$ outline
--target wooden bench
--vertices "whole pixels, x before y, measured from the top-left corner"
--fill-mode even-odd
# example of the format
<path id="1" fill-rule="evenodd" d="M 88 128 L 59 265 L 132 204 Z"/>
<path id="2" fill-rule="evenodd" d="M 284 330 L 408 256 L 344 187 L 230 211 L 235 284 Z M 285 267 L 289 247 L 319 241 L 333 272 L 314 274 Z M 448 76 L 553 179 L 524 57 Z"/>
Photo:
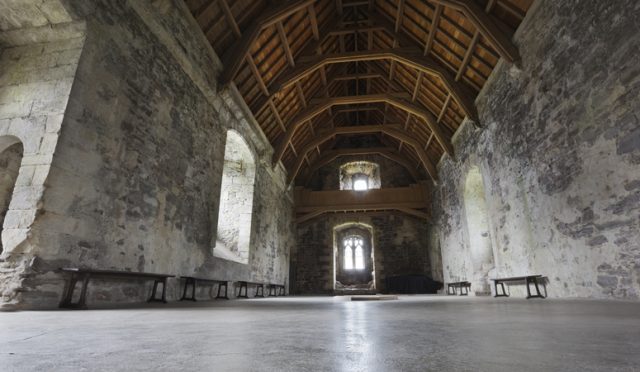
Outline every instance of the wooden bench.
<path id="1" fill-rule="evenodd" d="M 154 280 L 152 292 L 148 302 L 159 302 L 166 303 L 166 293 L 167 279 L 175 276 L 173 275 L 152 273 L 111 270 L 85 269 L 79 268 L 60 268 L 61 272 L 70 274 L 70 279 L 64 292 L 62 300 L 59 305 L 60 308 L 83 309 L 87 309 L 86 300 L 86 294 L 89 283 L 92 278 L 134 279 L 141 280 Z M 82 287 L 80 297 L 78 302 L 74 303 L 72 298 L 77 281 L 82 281 Z M 157 297 L 158 284 L 162 284 L 162 290 L 160 298 Z"/>
<path id="2" fill-rule="evenodd" d="M 207 283 L 218 284 L 218 288 L 217 292 L 216 299 L 229 299 L 227 291 L 228 289 L 228 281 L 218 280 L 214 279 L 200 278 L 189 276 L 181 276 L 180 278 L 185 280 L 183 294 L 180 301 L 188 300 L 192 301 L 196 301 L 196 289 L 198 283 Z M 188 287 L 191 286 L 192 288 L 190 297 L 187 297 Z M 222 288 L 224 288 L 224 294 L 221 293 Z"/>
<path id="3" fill-rule="evenodd" d="M 269 296 L 286 296 L 286 294 L 285 285 L 281 284 L 275 284 L 271 283 L 270 285 L 269 283 Z"/>
<path id="4" fill-rule="evenodd" d="M 468 295 L 471 285 L 471 283 L 467 281 L 461 281 L 457 282 L 447 283 L 447 295 L 456 295 L 457 293 L 457 288 L 460 288 L 460 296 L 464 296 Z M 464 288 L 464 292 L 463 294 L 463 290 Z"/>
<path id="5" fill-rule="evenodd" d="M 241 298 L 249 298 L 248 295 L 248 286 L 251 285 L 255 285 L 256 287 L 256 292 L 254 296 L 255 297 L 264 297 L 264 283 L 257 282 L 241 281 L 237 281 L 238 285 L 239 283 L 238 293 L 236 297 Z M 244 288 L 244 296 L 242 293 Z"/>
<path id="6" fill-rule="evenodd" d="M 528 275 L 524 276 L 501 278 L 491 279 L 494 283 L 495 293 L 494 297 L 509 297 L 510 295 L 505 291 L 504 283 L 515 282 L 520 282 L 524 281 L 526 285 L 527 289 L 527 299 L 534 298 L 546 298 L 546 285 L 545 288 L 545 296 L 540 291 L 539 284 L 544 284 L 539 282 L 543 279 L 543 275 Z M 536 294 L 532 295 L 530 285 L 534 283 Z M 502 293 L 499 293 L 498 286 L 502 289 Z"/>

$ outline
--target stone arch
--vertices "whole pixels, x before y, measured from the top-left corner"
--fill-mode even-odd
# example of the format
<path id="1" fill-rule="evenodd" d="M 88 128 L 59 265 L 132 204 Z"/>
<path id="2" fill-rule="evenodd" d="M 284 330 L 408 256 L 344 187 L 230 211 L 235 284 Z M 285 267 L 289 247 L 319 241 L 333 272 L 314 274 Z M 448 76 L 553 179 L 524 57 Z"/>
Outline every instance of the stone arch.
<path id="1" fill-rule="evenodd" d="M 373 236 L 373 226 L 358 222 L 348 222 L 350 223 L 341 224 L 334 227 L 334 247 L 333 251 L 334 273 L 334 290 L 375 290 L 376 286 L 375 281 L 375 266 Z M 364 269 L 358 270 L 347 270 L 345 267 L 345 259 L 344 254 L 346 250 L 345 240 L 355 237 L 360 237 L 363 243 L 362 247 L 364 262 Z M 351 249 L 356 249 L 356 247 L 348 247 Z M 355 250 L 350 252 L 354 254 Z"/>
<path id="2" fill-rule="evenodd" d="M 359 182 L 366 182 L 366 189 L 379 189 L 381 186 L 380 170 L 379 164 L 368 161 L 352 161 L 342 165 L 339 170 L 340 174 L 339 173 L 340 190 L 349 190 L 360 189 L 357 187 L 353 187 Z"/>
<path id="3" fill-rule="evenodd" d="M 225 148 L 224 162 L 219 203 L 218 221 L 215 245 L 213 251 L 213 256 L 248 265 L 250 252 L 253 209 L 253 203 L 255 184 L 256 166 L 254 156 L 249 146 L 243 137 L 234 130 L 228 130 Z"/>
<path id="4" fill-rule="evenodd" d="M 17 228 L 14 223 L 6 218 L 9 213 L 14 190 L 19 173 L 24 151 L 23 143 L 16 137 L 12 136 L 0 136 L 0 226 L 2 226 L 2 238 L 0 241 L 0 253 L 4 252 L 5 244 L 7 239 L 6 234 L 8 228 Z"/>
<path id="5" fill-rule="evenodd" d="M 478 166 L 472 166 L 467 173 L 464 186 L 464 204 L 467 223 L 467 228 L 469 243 L 470 255 L 473 273 L 474 292 L 479 295 L 490 294 L 489 278 L 489 272 L 495 268 L 495 261 L 490 233 L 489 220 L 489 216 L 485 193 L 485 189 L 482 175 Z"/>

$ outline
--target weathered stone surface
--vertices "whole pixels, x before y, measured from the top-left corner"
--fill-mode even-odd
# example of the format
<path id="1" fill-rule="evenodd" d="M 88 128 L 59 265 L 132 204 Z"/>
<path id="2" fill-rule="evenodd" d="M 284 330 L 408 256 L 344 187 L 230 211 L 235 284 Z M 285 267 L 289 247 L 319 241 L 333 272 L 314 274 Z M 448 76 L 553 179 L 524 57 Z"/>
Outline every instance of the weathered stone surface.
<path id="1" fill-rule="evenodd" d="M 293 243 L 292 196 L 285 184 L 285 173 L 270 168 L 271 146 L 246 116 L 246 108 L 233 90 L 218 91 L 212 82 L 220 67 L 219 61 L 203 38 L 195 37 L 201 33 L 180 2 L 148 2 L 114 3 L 110 1 L 86 1 L 86 40 L 77 71 L 57 68 L 57 57 L 43 65 L 56 68 L 50 73 L 59 78 L 74 77 L 67 110 L 57 108 L 60 96 L 50 95 L 53 114 L 42 121 L 42 140 L 37 148 L 56 150 L 51 163 L 37 220 L 29 232 L 30 246 L 23 253 L 20 265 L 11 275 L 22 278 L 19 284 L 3 287 L 5 306 L 28 308 L 57 306 L 63 287 L 63 277 L 54 271 L 60 266 L 73 266 L 192 275 L 231 280 L 258 280 L 286 283 L 289 270 L 289 249 Z M 231 128 L 243 137 L 256 160 L 254 205 L 248 265 L 214 258 L 212 241 L 216 231 L 226 132 Z M 145 301 L 150 285 L 104 281 L 89 288 L 89 302 Z M 179 297 L 179 280 L 171 280 L 168 299 Z M 31 85 L 32 75 L 24 72 L 11 80 Z M 39 162 L 33 157 L 33 177 L 40 179 Z M 40 110 L 49 110 L 49 100 L 33 106 Z M 54 147 L 50 134 L 59 131 L 60 138 Z M 7 57 L 14 61 L 20 54 L 7 49 Z M 33 69 L 40 77 L 41 64 Z"/>
<path id="2" fill-rule="evenodd" d="M 477 165 L 482 172 L 489 217 L 489 232 L 495 263 L 494 276 L 541 274 L 550 277 L 549 296 L 640 298 L 640 220 L 637 215 L 640 208 L 639 172 L 640 154 L 637 138 L 640 131 L 640 28 L 637 15 L 640 10 L 638 1 L 554 1 L 540 0 L 528 14 L 515 36 L 522 58 L 521 69 L 501 63 L 477 100 L 483 131 L 466 124 L 456 138 L 456 160 L 446 158 L 440 165 L 441 183 L 436 191 L 434 207 L 446 281 L 472 277 L 472 263 L 464 203 L 464 183 L 470 169 Z"/>
<path id="3" fill-rule="evenodd" d="M 385 291 L 385 279 L 390 276 L 411 274 L 431 276 L 426 226 L 424 221 L 408 216 L 389 212 L 388 214 L 371 216 L 362 214 L 349 215 L 335 214 L 320 217 L 298 226 L 297 233 L 296 252 L 292 256 L 292 266 L 294 271 L 292 281 L 295 285 L 294 289 L 297 294 L 313 294 L 332 293 L 334 289 L 334 228 L 349 224 L 363 224 L 371 227 L 374 263 L 375 290 Z"/>
<path id="4" fill-rule="evenodd" d="M 30 268 L 33 258 L 33 254 L 38 244 L 32 232 L 38 216 L 42 211 L 42 198 L 58 139 L 62 114 L 65 110 L 84 41 L 83 35 L 74 34 L 72 39 L 65 39 L 68 34 L 59 35 L 56 30 L 49 29 L 50 39 L 54 41 L 5 47 L 0 55 L 0 129 L 0 151 L 8 151 L 15 146 L 21 146 L 21 155 L 13 160 L 20 165 L 7 209 L 2 210 L 6 214 L 2 234 L 3 253 L 0 257 L 0 303 L 11 305 L 20 301 L 20 294 L 25 285 L 25 280 L 33 274 Z M 33 30 L 23 29 L 21 35 L 31 35 Z M 0 33 L 0 40 L 6 41 L 4 33 Z"/>

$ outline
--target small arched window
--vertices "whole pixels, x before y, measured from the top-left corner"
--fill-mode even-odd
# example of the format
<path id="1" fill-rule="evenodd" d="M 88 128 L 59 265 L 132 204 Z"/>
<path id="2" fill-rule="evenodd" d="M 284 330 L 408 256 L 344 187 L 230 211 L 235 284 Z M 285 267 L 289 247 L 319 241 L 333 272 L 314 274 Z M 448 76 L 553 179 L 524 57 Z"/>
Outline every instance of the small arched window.
<path id="1" fill-rule="evenodd" d="M 339 178 L 340 182 L 340 190 L 348 190 L 363 191 L 373 189 L 379 189 L 381 185 L 379 165 L 378 164 L 366 161 L 353 161 L 355 162 L 344 163 L 340 168 Z"/>

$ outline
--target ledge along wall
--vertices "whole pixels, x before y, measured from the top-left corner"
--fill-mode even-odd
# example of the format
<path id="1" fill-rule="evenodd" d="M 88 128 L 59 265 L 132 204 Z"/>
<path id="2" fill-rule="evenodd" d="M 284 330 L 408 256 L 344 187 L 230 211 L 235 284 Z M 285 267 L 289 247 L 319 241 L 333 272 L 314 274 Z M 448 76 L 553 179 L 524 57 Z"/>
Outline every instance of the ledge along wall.
<path id="1" fill-rule="evenodd" d="M 284 171 L 269 164 L 273 150 L 233 87 L 222 89 L 215 83 L 222 65 L 182 2 L 165 0 L 152 2 L 137 0 L 118 2 L 94 0 L 75 4 L 69 12 L 85 21 L 86 27 L 76 58 L 77 73 L 69 75 L 70 94 L 44 190 L 37 203 L 39 208 L 36 220 L 29 228 L 26 246 L 20 252 L 22 266 L 3 276 L 14 278 L 7 284 L 0 282 L 5 308 L 44 308 L 57 306 L 64 286 L 63 277 L 54 271 L 60 267 L 71 266 L 190 275 L 230 280 L 253 280 L 288 283 L 289 251 L 294 241 L 292 192 L 286 187 Z M 218 213 L 226 134 L 231 128 L 244 137 L 256 162 L 256 173 L 249 264 L 241 264 L 213 257 Z M 146 301 L 152 283 L 107 281 L 95 281 L 89 291 L 89 304 Z M 179 281 L 172 279 L 167 296 L 172 300 L 180 295 Z M 208 291 L 205 287 L 199 295 L 206 296 Z"/>
<path id="2" fill-rule="evenodd" d="M 488 272 L 488 278 L 541 273 L 549 278 L 549 295 L 553 297 L 583 297 L 636 299 L 640 297 L 640 47 L 640 26 L 637 20 L 640 4 L 636 1 L 588 2 L 537 0 L 514 37 L 522 57 L 521 67 L 501 63 L 477 100 L 482 129 L 476 129 L 467 122 L 455 138 L 455 159 L 445 158 L 439 165 L 440 183 L 434 196 L 434 214 L 438 220 L 430 235 L 441 247 L 445 282 L 463 279 L 472 280 L 474 290 L 487 284 L 474 279 L 473 245 L 475 228 L 469 228 L 465 200 L 465 183 L 470 172 L 478 168 L 482 177 L 488 216 L 488 235 L 493 256 L 493 267 Z"/>

